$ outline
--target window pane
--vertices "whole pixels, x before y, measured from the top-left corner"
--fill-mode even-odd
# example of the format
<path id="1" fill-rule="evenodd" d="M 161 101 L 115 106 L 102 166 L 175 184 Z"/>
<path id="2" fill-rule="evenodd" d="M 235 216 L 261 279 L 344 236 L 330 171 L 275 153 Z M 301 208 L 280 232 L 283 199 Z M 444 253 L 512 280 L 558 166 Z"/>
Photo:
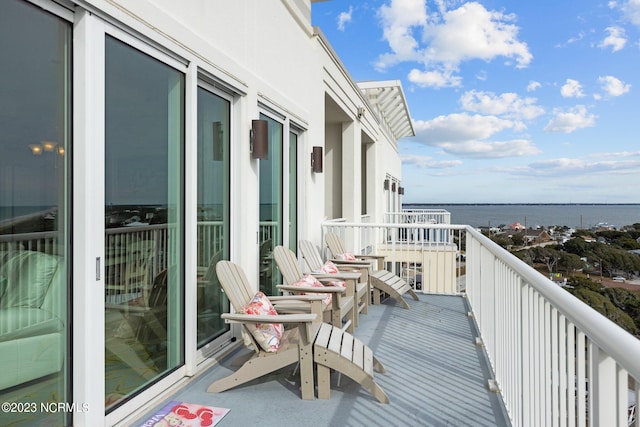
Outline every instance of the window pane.
<path id="1" fill-rule="evenodd" d="M 111 408 L 169 371 L 183 364 L 183 297 L 182 276 L 183 194 L 184 75 L 172 68 L 112 38 L 107 36 L 105 58 L 105 246 L 106 262 L 105 289 L 106 405 Z"/>
<path id="2" fill-rule="evenodd" d="M 230 118 L 230 105 L 228 101 L 199 87 L 198 92 L 198 214 L 198 276 L 197 280 L 198 334 L 198 348 L 230 329 L 228 325 L 220 318 L 220 314 L 228 311 L 228 303 L 216 275 L 215 264 L 222 259 L 229 259 L 229 242 L 230 220 L 229 216 Z"/>
<path id="3" fill-rule="evenodd" d="M 290 132 L 289 139 L 289 248 L 295 253 L 297 253 L 297 182 L 297 144 L 298 136 L 295 132 Z"/>
<path id="4" fill-rule="evenodd" d="M 2 2 L 0 17 L 0 164 L 0 367 L 0 402 L 32 402 L 37 404 L 37 411 L 4 412 L 0 416 L 2 425 L 68 425 L 67 415 L 60 412 L 47 413 L 40 411 L 40 402 L 65 402 L 68 398 L 68 306 L 68 232 L 69 226 L 68 171 L 70 116 L 70 70 L 71 28 L 70 24 L 25 2 L 6 0 Z"/>
<path id="5" fill-rule="evenodd" d="M 282 244 L 283 207 L 282 195 L 283 187 L 282 183 L 283 169 L 283 124 L 261 114 L 260 119 L 268 121 L 268 160 L 260 160 L 260 261 L 260 290 L 268 295 L 278 295 L 276 285 L 280 283 L 279 276 L 272 254 L 274 247 Z"/>

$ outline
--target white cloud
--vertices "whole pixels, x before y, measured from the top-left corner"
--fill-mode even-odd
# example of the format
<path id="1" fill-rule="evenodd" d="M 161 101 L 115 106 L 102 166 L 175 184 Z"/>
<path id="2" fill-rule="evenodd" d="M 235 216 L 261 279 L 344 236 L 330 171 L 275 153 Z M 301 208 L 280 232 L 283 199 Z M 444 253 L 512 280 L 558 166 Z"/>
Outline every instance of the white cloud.
<path id="1" fill-rule="evenodd" d="M 544 130 L 548 132 L 557 132 L 570 133 L 582 128 L 593 127 L 595 123 L 596 116 L 588 113 L 586 107 L 582 105 L 579 105 L 566 111 L 567 112 L 558 109 L 554 111 L 555 117 L 553 117 L 545 127 Z"/>
<path id="2" fill-rule="evenodd" d="M 589 155 L 590 157 L 603 158 L 611 157 L 615 158 L 630 157 L 640 157 L 640 151 L 628 152 L 630 151 L 623 151 L 621 152 L 597 153 L 594 153 Z"/>
<path id="3" fill-rule="evenodd" d="M 629 0 L 623 4 L 622 3 L 621 9 L 628 20 L 633 24 L 640 27 L 640 0 Z"/>
<path id="4" fill-rule="evenodd" d="M 401 155 L 401 160 L 404 165 L 414 165 L 422 169 L 444 169 L 453 168 L 462 164 L 462 161 L 458 160 L 434 160 L 431 156 L 409 155 Z"/>
<path id="5" fill-rule="evenodd" d="M 574 97 L 577 98 L 584 97 L 585 95 L 582 90 L 581 84 L 576 80 L 571 79 L 567 79 L 565 83 L 561 88 L 561 95 L 566 98 Z"/>
<path id="6" fill-rule="evenodd" d="M 514 124 L 512 121 L 498 118 L 494 116 L 472 115 L 465 113 L 457 113 L 444 116 L 439 116 L 431 120 L 425 121 L 418 120 L 414 122 L 414 127 L 419 141 L 428 145 L 439 146 L 443 143 L 448 142 L 461 142 L 469 140 L 481 139 L 485 139 L 500 131 L 513 128 Z"/>
<path id="7" fill-rule="evenodd" d="M 626 84 L 617 78 L 612 76 L 602 76 L 597 79 L 602 84 L 602 88 L 608 95 L 613 97 L 620 96 L 630 91 L 631 87 L 631 84 Z"/>
<path id="8" fill-rule="evenodd" d="M 397 63 L 405 61 L 416 61 L 420 59 L 421 55 L 419 51 L 420 46 L 413 34 L 415 27 L 422 28 L 426 25 L 427 20 L 426 3 L 422 0 L 391 0 L 391 4 L 381 6 L 378 12 L 378 15 L 382 22 L 383 32 L 384 39 L 389 43 L 392 53 L 385 54 L 380 56 L 375 67 L 381 70 Z"/>
<path id="9" fill-rule="evenodd" d="M 490 92 L 477 91 L 473 90 L 465 93 L 461 96 L 460 100 L 463 110 L 485 114 L 503 116 L 507 118 L 511 118 L 529 120 L 536 118 L 544 113 L 544 109 L 536 104 L 537 98 L 522 98 L 518 95 L 514 93 L 505 93 L 498 95 Z"/>
<path id="10" fill-rule="evenodd" d="M 487 141 L 488 138 L 501 131 L 519 129 L 521 123 L 493 116 L 473 115 L 465 113 L 444 116 L 440 116 L 428 121 L 414 121 L 414 127 L 416 134 L 416 141 L 430 146 L 442 148 L 444 152 L 462 157 L 481 158 L 498 158 L 531 155 L 541 152 L 529 141 L 520 139 L 508 141 Z"/>
<path id="11" fill-rule="evenodd" d="M 527 44 L 518 40 L 518 28 L 513 22 L 516 16 L 495 11 L 489 11 L 478 2 L 468 2 L 453 10 L 446 10 L 447 1 L 436 2 L 438 11 L 427 17 L 426 4 L 425 0 L 391 0 L 389 6 L 383 5 L 378 12 L 382 22 L 384 36 L 392 51 L 379 57 L 376 65 L 379 71 L 403 61 L 423 62 L 424 71 L 416 70 L 412 71 L 412 77 L 418 85 L 421 81 L 423 86 L 457 86 L 461 78 L 454 75 L 462 62 L 478 59 L 489 61 L 502 57 L 515 61 L 515 66 L 523 69 L 533 60 Z M 415 37 L 414 32 L 421 32 L 423 36 L 420 40 Z"/>
<path id="12" fill-rule="evenodd" d="M 527 91 L 530 92 L 534 91 L 541 87 L 541 83 L 536 81 L 530 81 L 528 85 L 527 86 Z"/>
<path id="13" fill-rule="evenodd" d="M 421 71 L 417 69 L 412 69 L 407 77 L 409 81 L 421 87 L 433 87 L 437 88 L 448 87 L 457 87 L 461 86 L 462 81 L 461 77 L 453 74 L 455 70 L 448 70 L 438 71 L 434 70 L 430 71 Z"/>
<path id="14" fill-rule="evenodd" d="M 338 17 L 337 20 L 338 24 L 338 28 L 340 31 L 344 31 L 346 24 L 351 22 L 352 18 L 353 8 L 354 7 L 350 6 L 348 11 L 346 12 L 341 12 Z"/>
<path id="15" fill-rule="evenodd" d="M 602 161 L 590 161 L 585 159 L 575 158 L 558 158 L 534 162 L 522 167 L 495 169 L 502 172 L 506 172 L 517 175 L 536 176 L 540 177 L 543 176 L 550 177 L 555 176 L 566 177 L 572 175 L 591 175 L 601 173 L 609 175 L 614 174 L 635 174 L 640 166 L 640 160 Z"/>
<path id="16" fill-rule="evenodd" d="M 456 64 L 466 60 L 476 59 L 491 60 L 499 56 L 503 56 L 516 59 L 518 69 L 527 66 L 532 58 L 526 44 L 517 40 L 518 27 L 510 23 L 515 16 L 487 10 L 481 4 L 474 2 L 469 2 L 454 10 L 446 12 L 442 17 L 442 23 L 428 26 L 425 32 L 425 40 L 430 43 L 426 53 L 426 60 Z"/>
<path id="17" fill-rule="evenodd" d="M 627 41 L 624 29 L 620 27 L 609 27 L 605 29 L 608 34 L 598 46 L 602 48 L 607 48 L 611 47 L 612 51 L 615 52 L 623 49 Z"/>
<path id="18" fill-rule="evenodd" d="M 462 143 L 449 143 L 441 144 L 441 147 L 448 153 L 470 158 L 502 158 L 527 156 L 540 153 L 540 150 L 535 147 L 531 141 L 518 139 L 520 140 L 500 141 L 466 141 Z"/>

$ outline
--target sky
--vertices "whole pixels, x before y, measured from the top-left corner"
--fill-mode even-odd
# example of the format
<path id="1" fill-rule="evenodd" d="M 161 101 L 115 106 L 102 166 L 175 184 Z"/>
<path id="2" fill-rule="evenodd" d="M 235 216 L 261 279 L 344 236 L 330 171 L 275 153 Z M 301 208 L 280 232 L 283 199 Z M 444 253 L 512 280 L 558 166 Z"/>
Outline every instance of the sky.
<path id="1" fill-rule="evenodd" d="M 333 0 L 313 4 L 312 23 L 320 28 L 355 81 L 399 80 L 403 87 L 416 135 L 399 140 L 405 203 L 640 203 L 640 0 L 599 1 L 591 0 L 540 0 L 536 1 L 382 0 L 355 1 Z"/>

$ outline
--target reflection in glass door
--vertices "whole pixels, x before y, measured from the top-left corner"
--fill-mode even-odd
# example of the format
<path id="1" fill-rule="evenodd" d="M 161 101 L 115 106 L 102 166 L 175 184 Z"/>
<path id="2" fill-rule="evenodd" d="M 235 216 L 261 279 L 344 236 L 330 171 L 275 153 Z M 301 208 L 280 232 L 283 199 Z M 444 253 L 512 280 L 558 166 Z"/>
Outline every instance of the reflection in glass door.
<path id="1" fill-rule="evenodd" d="M 184 319 L 183 310 L 183 202 L 184 74 L 111 37 L 107 37 L 105 49 L 105 305 L 105 388 L 107 410 L 111 409 L 163 375 L 184 363 L 183 344 Z"/>
<path id="2" fill-rule="evenodd" d="M 198 171 L 197 198 L 198 202 L 197 235 L 197 261 L 198 265 L 197 292 L 197 336 L 199 348 L 229 330 L 229 326 L 220 318 L 220 314 L 228 311 L 228 302 L 222 290 L 215 271 L 215 264 L 222 259 L 229 259 L 230 210 L 229 196 L 230 182 L 230 102 L 201 87 L 198 90 Z"/>
<path id="3" fill-rule="evenodd" d="M 279 274 L 276 268 L 272 253 L 275 246 L 281 245 L 283 240 L 283 124 L 261 113 L 260 119 L 268 121 L 268 160 L 260 160 L 260 211 L 259 215 L 260 225 L 259 231 L 260 239 L 259 264 L 260 278 L 260 290 L 268 295 L 278 295 L 276 285 L 280 283 Z"/>
<path id="4" fill-rule="evenodd" d="M 0 8 L 0 143 L 0 356 L 2 371 L 0 375 L 0 401 L 18 403 L 18 410 L 0 412 L 0 425 L 70 425 L 70 414 L 60 411 L 44 412 L 39 405 L 51 402 L 63 404 L 69 401 L 69 315 L 71 307 L 68 303 L 69 285 L 69 172 L 71 97 L 70 73 L 72 32 L 70 23 L 24 1 L 4 0 Z"/>

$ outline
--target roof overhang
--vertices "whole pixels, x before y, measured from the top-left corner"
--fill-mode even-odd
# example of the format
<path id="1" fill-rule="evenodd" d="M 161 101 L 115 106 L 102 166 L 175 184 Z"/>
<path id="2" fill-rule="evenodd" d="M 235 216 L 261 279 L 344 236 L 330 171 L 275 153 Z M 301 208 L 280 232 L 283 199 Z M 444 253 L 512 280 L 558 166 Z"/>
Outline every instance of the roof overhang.
<path id="1" fill-rule="evenodd" d="M 387 124 L 394 138 L 398 140 L 404 137 L 415 136 L 415 133 L 404 93 L 401 84 L 399 80 L 391 81 L 375 81 L 361 82 L 357 83 L 372 105 L 377 107 L 382 120 Z"/>

